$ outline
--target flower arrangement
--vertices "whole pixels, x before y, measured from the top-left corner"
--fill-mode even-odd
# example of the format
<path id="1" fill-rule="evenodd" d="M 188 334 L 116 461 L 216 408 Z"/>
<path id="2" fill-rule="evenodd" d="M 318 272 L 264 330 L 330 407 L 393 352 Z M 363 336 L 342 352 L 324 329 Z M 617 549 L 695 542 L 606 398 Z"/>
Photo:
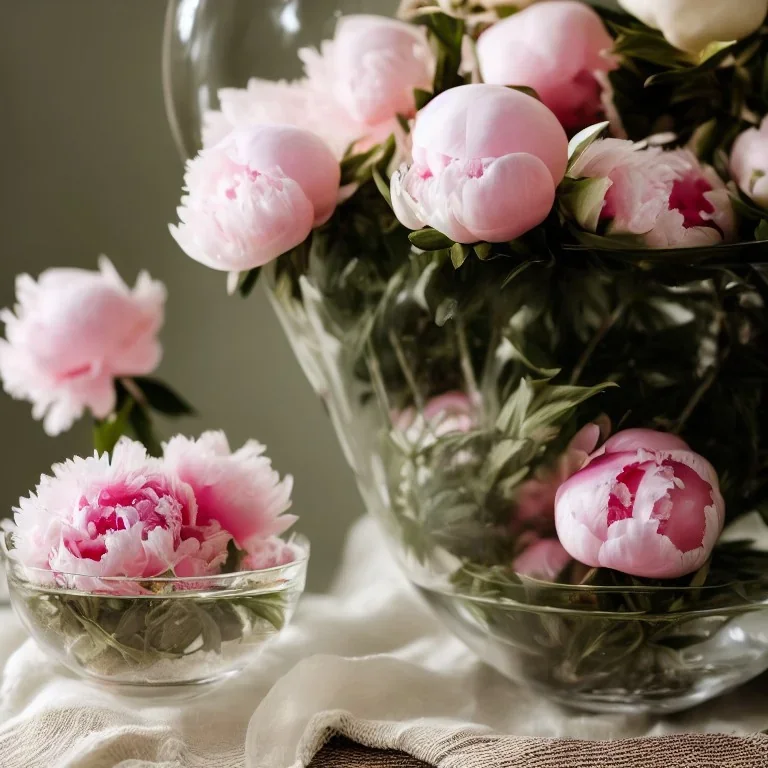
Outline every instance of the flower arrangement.
<path id="1" fill-rule="evenodd" d="M 95 454 L 54 465 L 51 475 L 43 475 L 35 492 L 20 500 L 13 522 L 6 522 L 4 545 L 12 598 L 21 617 L 40 643 L 73 669 L 100 680 L 134 685 L 177 684 L 218 677 L 242 666 L 267 637 L 279 631 L 289 619 L 304 585 L 307 545 L 296 539 L 286 542 L 279 538 L 297 519 L 290 514 L 292 478 L 278 476 L 260 444 L 252 440 L 233 453 L 223 432 L 205 432 L 197 441 L 178 435 L 160 444 L 149 416 L 154 411 L 175 417 L 193 412 L 182 398 L 151 375 L 161 358 L 157 335 L 163 321 L 164 286 L 143 273 L 131 291 L 105 258 L 97 271 L 51 268 L 36 281 L 26 275 L 18 278 L 16 313 L 4 312 L 7 339 L 0 341 L 0 375 L 9 394 L 33 401 L 34 412 L 51 435 L 66 429 L 87 409 L 94 418 Z"/>
<path id="2" fill-rule="evenodd" d="M 204 116 L 204 148 L 187 166 L 186 191 L 172 234 L 190 257 L 229 273 L 229 290 L 247 297 L 261 273 L 306 374 L 325 401 L 368 507 L 384 520 L 408 574 L 444 620 L 496 667 L 574 705 L 664 711 L 688 707 L 768 668 L 768 654 L 746 618 L 768 603 L 768 553 L 723 528 L 767 516 L 768 428 L 762 415 L 768 384 L 766 152 L 767 3 L 621 0 L 622 12 L 571 0 L 533 2 L 482 0 L 403 0 L 399 20 L 343 16 L 333 40 L 299 52 L 306 76 L 292 83 L 257 80 L 219 92 L 219 109 Z M 720 642 L 733 652 L 711 660 L 709 650 Z"/>

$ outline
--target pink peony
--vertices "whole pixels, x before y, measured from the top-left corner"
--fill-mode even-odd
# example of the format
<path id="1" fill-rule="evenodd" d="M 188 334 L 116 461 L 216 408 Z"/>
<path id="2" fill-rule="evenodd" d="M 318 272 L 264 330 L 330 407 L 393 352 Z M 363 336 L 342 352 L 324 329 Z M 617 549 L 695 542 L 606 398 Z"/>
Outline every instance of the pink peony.
<path id="1" fill-rule="evenodd" d="M 248 553 L 241 563 L 240 567 L 242 571 L 255 570 L 263 570 L 287 565 L 295 560 L 295 551 L 290 545 L 278 538 L 273 537 L 253 542 Z"/>
<path id="2" fill-rule="evenodd" d="M 69 585 L 88 591 L 135 591 L 141 589 L 126 582 L 114 584 L 99 581 L 105 578 L 143 579 L 163 575 L 205 575 L 218 572 L 227 557 L 227 546 L 231 537 L 215 522 L 199 523 L 195 498 L 190 487 L 165 471 L 160 462 L 147 456 L 145 448 L 139 443 L 123 438 L 116 446 L 111 459 L 106 455 L 75 459 L 53 466 L 53 476 L 43 476 L 34 494 L 20 500 L 12 527 L 14 544 L 13 555 L 22 565 L 77 577 Z"/>
<path id="3" fill-rule="evenodd" d="M 413 442 L 418 442 L 425 434 L 434 438 L 454 433 L 467 433 L 475 427 L 477 408 L 469 397 L 461 392 L 448 392 L 430 399 L 426 404 L 421 414 L 414 408 L 408 408 L 393 415 L 393 427 L 403 433 Z"/>
<path id="4" fill-rule="evenodd" d="M 541 223 L 549 214 L 555 198 L 555 188 L 564 176 L 567 160 L 567 138 L 555 116 L 537 100 L 520 92 L 500 86 L 478 84 L 457 87 L 440 94 L 418 114 L 413 133 L 413 162 L 410 167 L 404 166 L 392 177 L 392 197 L 395 213 L 403 225 L 414 230 L 430 225 L 458 243 L 504 242 L 515 238 Z"/>
<path id="5" fill-rule="evenodd" d="M 587 424 L 573 438 L 564 452 L 557 460 L 553 466 L 540 467 L 532 477 L 521 484 L 517 494 L 517 515 L 516 519 L 532 523 L 550 521 L 554 518 L 555 500 L 558 489 L 569 478 L 583 467 L 596 447 L 601 437 L 601 426 L 597 424 Z"/>
<path id="6" fill-rule="evenodd" d="M 730 168 L 732 176 L 744 193 L 763 208 L 768 208 L 768 116 L 762 122 L 759 128 L 750 128 L 739 135 L 733 146 L 730 159 Z"/>
<path id="7" fill-rule="evenodd" d="M 164 447 L 164 459 L 167 469 L 191 487 L 197 502 L 197 524 L 202 526 L 217 524 L 232 535 L 238 547 L 249 552 L 255 547 L 262 545 L 264 539 L 281 534 L 298 519 L 293 515 L 283 514 L 291 505 L 292 477 L 281 479 L 268 458 L 263 455 L 264 446 L 249 440 L 242 448 L 232 453 L 224 432 L 206 432 L 197 441 L 176 435 Z"/>
<path id="8" fill-rule="evenodd" d="M 602 195 L 585 194 L 583 210 L 578 202 L 574 208 L 579 224 L 594 232 L 600 227 L 609 235 L 639 235 L 648 246 L 656 248 L 680 248 L 711 245 L 731 241 L 735 235 L 735 217 L 726 186 L 712 168 L 702 164 L 687 150 L 664 151 L 657 147 L 648 147 L 617 139 L 604 139 L 593 143 L 578 157 L 569 171 L 569 176 L 576 179 L 591 178 L 603 181 Z"/>
<path id="9" fill-rule="evenodd" d="M 652 447 L 674 443 L 675 437 L 638 430 L 627 434 L 619 433 L 603 455 L 598 456 L 561 486 L 556 496 L 556 521 L 558 536 L 563 546 L 575 559 L 592 567 L 605 567 L 636 576 L 661 579 L 681 577 L 698 569 L 706 562 L 722 530 L 725 510 L 716 472 L 706 460 L 686 447 L 670 449 Z"/>
<path id="10" fill-rule="evenodd" d="M 17 304 L 13 311 L 3 310 L 0 316 L 6 327 L 6 340 L 0 339 L 0 374 L 6 391 L 15 398 L 32 401 L 34 418 L 44 420 L 45 431 L 52 436 L 66 431 L 88 408 L 96 418 L 106 418 L 116 407 L 115 377 L 150 374 L 160 362 L 162 351 L 157 335 L 164 321 L 165 287 L 142 271 L 133 290 L 127 286 L 108 259 L 101 257 L 98 272 L 75 269 L 50 269 L 42 273 L 37 281 L 27 275 L 18 276 L 16 283 Z"/>
<path id="11" fill-rule="evenodd" d="M 210 146 L 218 141 L 232 128 L 247 127 L 257 123 L 283 124 L 309 128 L 326 141 L 339 160 L 348 147 L 354 143 L 371 144 L 380 142 L 398 130 L 397 116 L 411 117 L 415 113 L 414 88 L 428 89 L 432 86 L 434 59 L 422 29 L 393 19 L 371 15 L 350 15 L 339 18 L 334 40 L 323 42 L 319 51 L 308 48 L 299 51 L 305 70 L 305 78 L 291 83 L 251 79 L 246 89 L 225 89 L 219 92 L 221 111 L 208 114 L 205 119 L 204 144 Z"/>
<path id="12" fill-rule="evenodd" d="M 285 126 L 262 126 L 234 132 L 214 147 L 202 150 L 196 158 L 188 162 L 185 183 L 188 192 L 178 210 L 180 225 L 170 227 L 171 234 L 190 257 L 214 269 L 238 272 L 264 265 L 304 241 L 313 228 L 326 222 L 334 212 L 339 192 L 340 168 L 332 153 L 319 138 L 307 130 Z"/>
<path id="13" fill-rule="evenodd" d="M 512 568 L 518 574 L 532 578 L 547 581 L 554 581 L 572 559 L 557 539 L 539 539 L 529 546 L 513 561 Z"/>
<path id="14" fill-rule="evenodd" d="M 599 121 L 603 113 L 602 89 L 596 77 L 597 73 L 605 73 L 616 66 L 608 54 L 614 43 L 598 14 L 586 4 L 572 0 L 552 0 L 532 6 L 493 25 L 480 36 L 477 43 L 477 53 L 483 79 L 487 83 L 515 86 L 527 86 L 536 90 L 543 103 L 552 110 L 568 131 L 578 130 Z"/>

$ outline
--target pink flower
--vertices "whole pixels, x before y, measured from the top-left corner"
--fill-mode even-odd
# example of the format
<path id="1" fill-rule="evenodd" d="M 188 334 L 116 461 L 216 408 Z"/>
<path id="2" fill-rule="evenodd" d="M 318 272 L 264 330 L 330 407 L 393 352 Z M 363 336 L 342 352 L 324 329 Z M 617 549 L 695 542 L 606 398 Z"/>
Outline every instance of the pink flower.
<path id="1" fill-rule="evenodd" d="M 249 440 L 242 448 L 232 453 L 224 432 L 206 432 L 196 441 L 178 435 L 164 445 L 164 459 L 167 469 L 191 487 L 197 502 L 197 524 L 203 526 L 217 524 L 231 535 L 239 548 L 250 552 L 267 538 L 281 534 L 291 526 L 297 518 L 283 513 L 291 506 L 292 477 L 281 479 L 268 458 L 263 455 L 264 446 Z"/>
<path id="2" fill-rule="evenodd" d="M 530 7 L 491 26 L 478 39 L 477 52 L 483 79 L 486 83 L 514 86 L 527 86 L 536 90 L 544 104 L 551 109 L 568 131 L 578 130 L 599 121 L 603 113 L 601 89 L 595 73 L 605 73 L 616 66 L 609 56 L 613 41 L 597 13 L 584 3 L 573 0 L 550 0 Z"/>
<path id="3" fill-rule="evenodd" d="M 688 444 L 680 437 L 671 433 L 657 431 L 649 429 L 636 428 L 621 431 L 609 438 L 590 458 L 593 459 L 606 453 L 610 454 L 636 450 L 641 448 L 647 451 L 690 451 Z"/>
<path id="4" fill-rule="evenodd" d="M 390 122 L 398 116 L 412 117 L 416 111 L 413 89 L 429 90 L 432 85 L 434 66 L 433 57 L 422 28 L 396 20 L 372 15 L 352 15 L 340 17 L 332 50 L 333 87 L 338 100 L 353 118 L 371 128 Z"/>
<path id="5" fill-rule="evenodd" d="M 16 305 L 13 311 L 3 310 L 0 316 L 6 327 L 6 340 L 0 339 L 0 374 L 6 391 L 15 398 L 32 401 L 34 418 L 44 420 L 45 431 L 52 436 L 66 431 L 88 408 L 96 418 L 106 418 L 116 407 L 115 377 L 150 374 L 160 362 L 162 351 L 157 335 L 164 321 L 165 287 L 142 271 L 133 290 L 127 286 L 108 259 L 101 257 L 98 272 L 75 269 L 50 269 L 42 273 L 37 281 L 27 275 L 18 276 L 16 283 Z"/>
<path id="6" fill-rule="evenodd" d="M 567 160 L 567 138 L 555 116 L 537 100 L 520 92 L 500 86 L 478 84 L 457 87 L 440 94 L 418 114 L 413 133 L 413 165 L 404 166 L 392 177 L 392 197 L 395 213 L 403 225 L 414 230 L 430 225 L 458 243 L 504 242 L 515 238 L 541 223 L 548 215 L 553 205 L 556 186 L 564 176 Z"/>
<path id="7" fill-rule="evenodd" d="M 393 427 L 406 435 L 411 442 L 418 442 L 425 436 L 432 439 L 455 433 L 465 433 L 470 431 L 476 426 L 477 408 L 469 397 L 461 392 L 448 392 L 430 399 L 426 404 L 421 414 L 414 408 L 408 408 L 393 415 Z"/>
<path id="8" fill-rule="evenodd" d="M 124 438 L 116 445 L 111 461 L 106 454 L 83 459 L 79 457 L 53 466 L 53 476 L 43 476 L 35 492 L 20 500 L 11 529 L 14 543 L 13 556 L 24 566 L 48 570 L 63 575 L 69 586 L 88 591 L 140 591 L 140 587 L 129 582 L 108 583 L 99 580 L 106 578 L 144 579 L 162 575 L 204 575 L 217 572 L 227 557 L 228 534 L 223 534 L 218 524 L 197 521 L 197 504 L 191 488 L 164 470 L 159 461 L 149 458 L 142 444 Z"/>
<path id="9" fill-rule="evenodd" d="M 295 551 L 290 545 L 278 538 L 273 537 L 253 542 L 252 546 L 240 566 L 242 571 L 253 570 L 263 570 L 287 565 L 295 560 Z"/>
<path id="10" fill-rule="evenodd" d="M 340 168 L 332 153 L 318 137 L 306 130 L 285 126 L 262 126 L 234 132 L 214 147 L 202 150 L 199 155 L 188 163 L 185 178 L 187 193 L 177 211 L 181 224 L 170 227 L 171 234 L 190 257 L 214 269 L 238 272 L 264 265 L 304 241 L 313 228 L 326 222 L 335 210 L 340 185 Z"/>
<path id="11" fill-rule="evenodd" d="M 544 581 L 554 581 L 572 559 L 557 539 L 540 539 L 529 546 L 513 561 L 512 568 L 517 574 Z"/>
<path id="12" fill-rule="evenodd" d="M 319 51 L 307 47 L 299 52 L 305 71 L 305 78 L 291 83 L 252 79 L 245 90 L 225 89 L 219 93 L 221 112 L 206 115 L 203 144 L 210 146 L 223 137 L 228 129 L 245 127 L 258 123 L 284 124 L 310 128 L 330 145 L 339 159 L 353 143 L 377 143 L 398 130 L 397 116 L 411 117 L 415 113 L 414 88 L 431 89 L 434 69 L 434 59 L 422 29 L 393 19 L 371 15 L 350 15 L 339 18 L 334 40 L 323 42 Z"/>
<path id="13" fill-rule="evenodd" d="M 517 520 L 535 523 L 551 521 L 554 515 L 556 493 L 562 484 L 583 467 L 596 447 L 601 437 L 601 426 L 597 424 L 586 424 L 573 438 L 563 454 L 559 457 L 554 466 L 539 467 L 533 477 L 520 484 L 517 495 Z"/>
<path id="14" fill-rule="evenodd" d="M 603 455 L 598 456 L 561 486 L 556 496 L 556 521 L 558 536 L 563 546 L 575 559 L 592 567 L 606 567 L 636 576 L 661 579 L 681 577 L 698 569 L 706 562 L 722 530 L 725 510 L 716 472 L 706 460 L 686 447 L 678 449 L 646 448 L 676 443 L 674 437 L 641 430 L 627 434 L 619 433 Z"/>
<path id="15" fill-rule="evenodd" d="M 733 145 L 730 161 L 730 168 L 732 176 L 745 194 L 763 208 L 768 208 L 768 118 L 764 118 L 759 128 L 751 128 L 740 134 Z"/>
<path id="16" fill-rule="evenodd" d="M 726 186 L 712 168 L 702 164 L 687 150 L 664 151 L 657 147 L 647 147 L 616 139 L 604 139 L 593 143 L 577 158 L 569 171 L 569 176 L 576 179 L 592 178 L 603 182 L 599 193 L 594 189 L 576 202 L 571 201 L 572 210 L 581 226 L 591 231 L 600 229 L 610 235 L 638 235 L 650 248 L 680 248 L 711 245 L 731 241 L 735 235 L 735 217 Z"/>

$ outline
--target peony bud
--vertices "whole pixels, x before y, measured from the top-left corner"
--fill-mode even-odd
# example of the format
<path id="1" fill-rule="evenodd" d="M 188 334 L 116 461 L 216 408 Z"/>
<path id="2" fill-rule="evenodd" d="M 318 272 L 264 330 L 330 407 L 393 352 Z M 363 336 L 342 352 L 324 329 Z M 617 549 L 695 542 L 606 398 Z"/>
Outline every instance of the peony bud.
<path id="1" fill-rule="evenodd" d="M 730 241 L 735 237 L 736 221 L 728 190 L 713 168 L 700 163 L 692 153 L 686 150 L 663 151 L 659 146 L 645 148 L 628 141 L 605 139 L 594 142 L 583 151 L 569 170 L 569 177 L 576 179 L 596 179 L 595 183 L 587 185 L 567 198 L 566 207 L 582 227 L 593 232 L 601 231 L 609 235 L 638 235 L 648 246 L 656 248 L 708 246 Z"/>
<path id="2" fill-rule="evenodd" d="M 632 430 L 615 436 L 585 467 L 562 485 L 557 493 L 555 513 L 558 536 L 563 546 L 575 559 L 592 567 L 605 567 L 636 576 L 660 579 L 677 578 L 697 570 L 706 562 L 722 530 L 726 510 L 715 470 L 705 459 L 692 451 L 679 438 L 646 430 Z M 683 445 L 685 448 L 663 449 L 662 445 Z"/>
<path id="3" fill-rule="evenodd" d="M 457 87 L 440 94 L 418 114 L 413 133 L 413 165 L 402 167 L 392 178 L 393 207 L 398 218 L 410 230 L 430 225 L 458 243 L 504 242 L 515 238 L 541 223 L 548 215 L 554 202 L 555 188 L 563 177 L 567 161 L 567 139 L 561 126 L 551 111 L 535 99 L 520 92 L 499 86 L 477 84 Z"/>
<path id="4" fill-rule="evenodd" d="M 768 0 L 739 0 L 737 4 L 730 0 L 619 0 L 620 6 L 646 24 L 661 31 L 671 44 L 683 50 L 697 53 L 712 43 L 740 40 L 756 31 L 764 21 L 768 12 Z"/>
<path id="5" fill-rule="evenodd" d="M 206 147 L 212 146 L 234 128 L 246 128 L 256 124 L 281 124 L 307 128 L 323 138 L 339 160 L 351 144 L 361 149 L 385 140 L 390 134 L 399 132 L 398 116 L 409 118 L 416 113 L 414 89 L 431 90 L 436 62 L 422 28 L 386 17 L 373 15 L 350 15 L 340 17 L 334 40 L 322 42 L 320 49 L 304 48 L 298 52 L 304 66 L 305 78 L 289 83 L 252 78 L 245 89 L 222 89 L 219 93 L 220 111 L 208 112 L 204 118 L 203 140 Z"/>
<path id="6" fill-rule="evenodd" d="M 477 53 L 483 79 L 488 83 L 515 86 L 528 86 L 535 90 L 545 105 L 551 109 L 568 131 L 577 130 L 599 121 L 603 115 L 602 89 L 596 77 L 596 73 L 605 73 L 616 66 L 608 54 L 614 43 L 597 13 L 584 3 L 573 0 L 553 0 L 532 6 L 497 23 L 483 33 L 477 42 Z"/>
<path id="7" fill-rule="evenodd" d="M 759 128 L 751 128 L 740 134 L 733 145 L 730 161 L 731 174 L 743 192 L 759 205 L 764 208 L 768 208 L 768 118 L 764 118 Z"/>
<path id="8" fill-rule="evenodd" d="M 116 407 L 115 378 L 144 375 L 154 371 L 161 359 L 162 349 L 157 337 L 164 320 L 165 287 L 142 272 L 133 290 L 127 286 L 108 259 L 102 257 L 99 272 L 76 269 L 50 269 L 42 273 L 37 281 L 27 275 L 18 276 L 16 283 L 16 306 L 13 311 L 3 310 L 0 317 L 6 326 L 6 340 L 0 339 L 0 372 L 5 390 L 15 398 L 32 401 L 34 418 L 44 419 L 44 429 L 51 436 L 67 430 L 88 409 L 98 419 L 106 418 Z"/>
<path id="9" fill-rule="evenodd" d="M 170 227 L 171 234 L 190 257 L 214 269 L 238 272 L 264 265 L 304 241 L 313 228 L 326 222 L 334 212 L 340 186 L 340 168 L 333 154 L 323 141 L 307 130 L 286 126 L 261 125 L 231 133 L 216 146 L 202 150 L 196 158 L 188 162 L 185 180 L 187 193 L 177 211 L 181 224 Z"/>

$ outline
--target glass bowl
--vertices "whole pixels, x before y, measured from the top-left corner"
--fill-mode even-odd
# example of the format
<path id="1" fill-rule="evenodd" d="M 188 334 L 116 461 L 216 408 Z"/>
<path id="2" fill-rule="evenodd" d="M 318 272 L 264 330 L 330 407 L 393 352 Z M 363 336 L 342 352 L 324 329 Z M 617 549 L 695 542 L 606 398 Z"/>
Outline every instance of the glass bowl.
<path id="1" fill-rule="evenodd" d="M 84 591 L 82 576 L 26 567 L 9 556 L 7 536 L 2 541 L 6 558 L 11 603 L 25 627 L 43 650 L 76 674 L 97 683 L 123 687 L 129 694 L 175 693 L 189 687 L 217 683 L 237 674 L 259 655 L 266 642 L 277 635 L 289 622 L 304 589 L 309 552 L 308 540 L 297 536 L 291 540 L 296 559 L 287 565 L 256 571 L 243 571 L 204 577 L 135 579 L 103 578 Z"/>
<path id="2" fill-rule="evenodd" d="M 708 587 L 623 587 L 551 584 L 512 574 L 491 574 L 464 569 L 461 581 L 446 589 L 416 585 L 447 626 L 488 663 L 507 676 L 563 704 L 588 711 L 665 714 L 682 711 L 735 688 L 768 669 L 768 585 L 765 579 Z"/>

